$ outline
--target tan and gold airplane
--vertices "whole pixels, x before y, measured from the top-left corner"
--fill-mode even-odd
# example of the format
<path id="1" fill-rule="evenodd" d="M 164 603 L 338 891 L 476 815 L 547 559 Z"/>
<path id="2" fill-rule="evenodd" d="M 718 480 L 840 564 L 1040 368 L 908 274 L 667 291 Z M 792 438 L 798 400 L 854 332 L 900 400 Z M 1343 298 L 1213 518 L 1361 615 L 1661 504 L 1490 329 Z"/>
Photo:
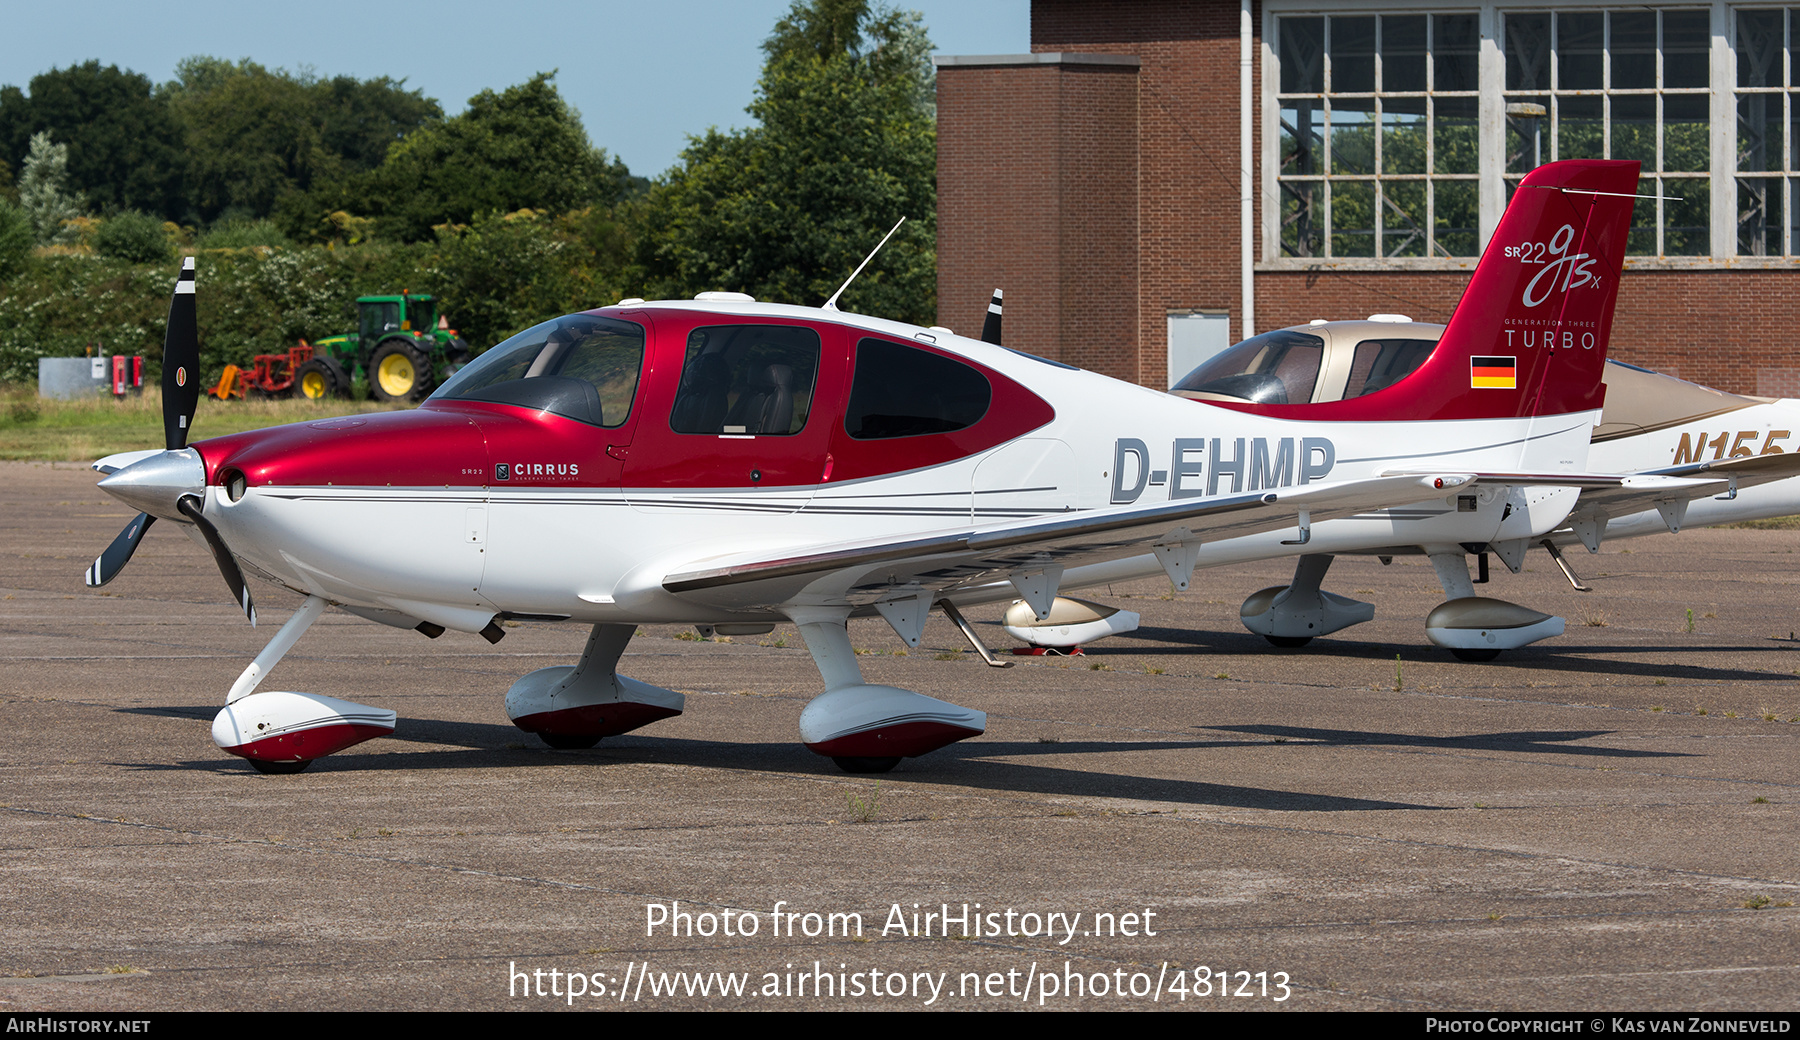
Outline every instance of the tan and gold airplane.
<path id="1" fill-rule="evenodd" d="M 1448 598 L 1426 617 L 1426 637 L 1464 660 L 1490 660 L 1500 652 L 1563 633 L 1564 619 L 1475 593 L 1486 580 L 1490 553 L 1517 574 L 1529 549 L 1543 547 L 1576 589 L 1586 591 L 1560 550 L 1577 543 L 1596 553 L 1603 540 L 1800 513 L 1800 404 L 1800 400 L 1754 397 L 1728 393 L 1610 359 L 1604 368 L 1606 395 L 1599 424 L 1594 428 L 1586 465 L 1590 470 L 1643 475 L 1638 486 L 1584 490 L 1562 526 L 1543 537 L 1476 544 L 1399 544 L 1366 551 L 1367 556 L 1427 555 Z M 1319 321 L 1265 333 L 1226 349 L 1177 382 L 1170 393 L 1199 401 L 1307 405 L 1364 397 L 1399 381 L 1430 355 L 1446 326 L 1413 321 L 1404 315 L 1380 314 L 1358 321 Z M 1240 608 L 1242 624 L 1277 646 L 1293 647 L 1373 617 L 1373 606 L 1319 588 L 1333 556 L 1300 556 L 1292 584 L 1257 591 Z M 1482 505 L 1478 493 L 1452 494 L 1419 517 Z M 1471 368 L 1471 383 L 1510 378 L 1500 358 L 1501 367 Z M 1521 329 L 1519 350 L 1542 349 Z M 1467 560 L 1477 558 L 1477 577 L 1471 579 Z"/>

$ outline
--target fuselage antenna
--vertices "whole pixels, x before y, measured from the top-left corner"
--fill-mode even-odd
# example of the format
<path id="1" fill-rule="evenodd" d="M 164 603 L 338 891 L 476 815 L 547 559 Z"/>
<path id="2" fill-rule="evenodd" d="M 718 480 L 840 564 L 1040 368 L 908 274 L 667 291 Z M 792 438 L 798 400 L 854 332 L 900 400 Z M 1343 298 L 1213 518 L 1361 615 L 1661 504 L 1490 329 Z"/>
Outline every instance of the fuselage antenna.
<path id="1" fill-rule="evenodd" d="M 836 301 L 880 250 L 905 221 L 906 217 L 902 216 L 896 224 L 855 270 L 851 275 L 823 305 L 822 310 L 837 311 Z"/>

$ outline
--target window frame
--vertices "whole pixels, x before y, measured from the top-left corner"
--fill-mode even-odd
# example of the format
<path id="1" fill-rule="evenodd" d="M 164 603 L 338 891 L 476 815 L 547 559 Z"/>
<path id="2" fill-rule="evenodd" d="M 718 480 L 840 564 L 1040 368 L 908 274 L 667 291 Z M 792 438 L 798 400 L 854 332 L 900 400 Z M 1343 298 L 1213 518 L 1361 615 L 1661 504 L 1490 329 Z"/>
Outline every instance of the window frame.
<path id="1" fill-rule="evenodd" d="M 1263 0 L 1258 57 L 1261 66 L 1257 123 L 1261 137 L 1259 151 L 1259 272 L 1310 270 L 1472 270 L 1479 257 L 1287 257 L 1282 252 L 1281 117 L 1278 21 L 1286 17 L 1476 13 L 1480 36 L 1477 58 L 1479 252 L 1486 247 L 1505 207 L 1506 89 L 1503 20 L 1507 14 L 1621 11 L 1707 11 L 1709 32 L 1707 89 L 1687 91 L 1708 96 L 1707 161 L 1705 169 L 1688 173 L 1647 171 L 1643 194 L 1657 194 L 1658 179 L 1701 178 L 1709 183 L 1707 253 L 1693 256 L 1631 254 L 1626 261 L 1627 268 L 1652 269 L 1790 267 L 1800 258 L 1794 252 L 1765 256 L 1740 254 L 1738 238 L 1737 107 L 1736 31 L 1739 11 L 1789 9 L 1795 25 L 1800 28 L 1800 3 L 1730 3 L 1726 0 L 1623 3 L 1618 0 L 1568 0 L 1562 3 L 1488 0 L 1466 3 L 1433 0 Z M 1789 181 L 1788 225 L 1800 200 L 1800 159 L 1797 155 Z M 1800 252 L 1800 226 L 1783 231 L 1784 247 Z M 1800 80 L 1800 42 L 1790 38 L 1795 80 Z M 1658 249 L 1663 248 L 1664 220 L 1657 219 Z M 1316 232 L 1324 243 L 1333 230 L 1327 225 Z M 1613 89 L 1593 93 L 1628 94 L 1631 90 Z M 1659 16 L 1659 70 L 1662 51 Z M 1660 99 L 1657 126 L 1663 126 Z M 1800 136 L 1800 126 L 1790 126 L 1790 132 Z M 1800 110 L 1800 95 L 1792 102 Z"/>

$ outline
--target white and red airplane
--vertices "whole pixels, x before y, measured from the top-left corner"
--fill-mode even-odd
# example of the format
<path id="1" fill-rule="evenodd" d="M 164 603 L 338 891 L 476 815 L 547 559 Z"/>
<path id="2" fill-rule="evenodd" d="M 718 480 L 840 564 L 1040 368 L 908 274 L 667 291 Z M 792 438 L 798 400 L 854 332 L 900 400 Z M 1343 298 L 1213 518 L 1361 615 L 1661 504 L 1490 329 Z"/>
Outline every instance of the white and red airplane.
<path id="1" fill-rule="evenodd" d="M 1490 552 L 1517 574 L 1529 549 L 1543 547 L 1577 591 L 1587 591 L 1561 552 L 1576 544 L 1596 552 L 1603 540 L 1800 513 L 1800 400 L 1759 398 L 1728 393 L 1609 359 L 1604 368 L 1605 406 L 1593 430 L 1588 466 L 1601 471 L 1696 479 L 1583 490 L 1564 523 L 1546 536 L 1431 547 L 1405 541 L 1359 551 L 1364 556 L 1429 555 L 1448 599 L 1426 621 L 1427 637 L 1466 660 L 1489 660 L 1499 652 L 1563 633 L 1563 619 L 1475 594 L 1475 586 L 1487 582 Z M 1447 328 L 1394 315 L 1373 315 L 1365 321 L 1319 321 L 1262 334 L 1235 345 L 1179 380 L 1171 393 L 1199 401 L 1250 399 L 1278 394 L 1302 406 L 1365 396 L 1403 377 L 1432 353 Z M 1333 559 L 1318 554 L 1300 557 L 1292 584 L 1260 590 L 1245 600 L 1239 615 L 1247 628 L 1286 648 L 1373 618 L 1373 607 L 1318 588 Z M 1440 623 L 1476 611 L 1515 622 L 1479 634 L 1469 626 Z M 1479 576 L 1471 581 L 1466 555 L 1477 557 Z"/>
<path id="2" fill-rule="evenodd" d="M 95 586 L 114 578 L 154 518 L 181 523 L 206 544 L 252 622 L 247 573 L 304 598 L 299 608 L 233 686 L 212 729 L 216 743 L 267 772 L 295 772 L 314 759 L 393 729 L 395 713 L 317 694 L 257 691 L 265 675 L 328 605 L 434 637 L 449 628 L 500 639 L 504 618 L 562 619 L 593 626 L 580 663 L 525 675 L 505 695 L 509 717 L 555 746 L 576 748 L 681 712 L 683 696 L 615 674 L 616 662 L 639 623 L 700 623 L 730 634 L 796 624 L 825 683 L 798 718 L 802 742 L 851 771 L 874 771 L 985 731 L 984 713 L 863 679 L 844 627 L 850 617 L 879 615 L 915 646 L 929 610 L 1022 597 L 1042 619 L 1059 591 L 1162 570 L 1183 589 L 1197 567 L 1262 558 L 1357 551 L 1397 541 L 1444 547 L 1542 537 L 1560 526 L 1580 492 L 1650 479 L 1587 473 L 1589 435 L 1601 409 L 1601 372 L 1636 185 L 1636 162 L 1576 161 L 1544 166 L 1524 178 L 1440 343 L 1410 375 L 1376 394 L 1306 407 L 1238 401 L 1202 405 L 936 329 L 713 292 L 692 301 L 630 301 L 545 322 L 489 349 L 414 410 L 304 423 L 186 444 L 197 393 L 192 260 L 186 261 L 172 306 L 164 376 L 166 449 L 101 459 L 105 491 L 143 511 L 88 571 Z"/>

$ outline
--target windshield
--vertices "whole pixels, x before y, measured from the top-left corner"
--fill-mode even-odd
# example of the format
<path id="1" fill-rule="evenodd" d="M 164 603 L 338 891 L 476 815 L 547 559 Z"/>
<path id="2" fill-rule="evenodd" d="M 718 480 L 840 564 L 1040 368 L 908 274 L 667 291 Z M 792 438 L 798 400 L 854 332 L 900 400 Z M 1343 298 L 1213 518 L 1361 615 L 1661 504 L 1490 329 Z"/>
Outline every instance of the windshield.
<path id="1" fill-rule="evenodd" d="M 489 349 L 431 394 L 430 400 L 486 401 L 535 408 L 603 427 L 619 427 L 629 417 L 642 366 L 645 335 L 643 327 L 631 322 L 582 314 L 555 319 L 532 327 Z"/>
<path id="2" fill-rule="evenodd" d="M 1245 340 L 1204 363 L 1179 381 L 1172 390 L 1212 394 L 1265 404 L 1297 404 L 1310 402 L 1323 357 L 1323 340 L 1317 336 L 1286 330 L 1278 330 Z"/>

